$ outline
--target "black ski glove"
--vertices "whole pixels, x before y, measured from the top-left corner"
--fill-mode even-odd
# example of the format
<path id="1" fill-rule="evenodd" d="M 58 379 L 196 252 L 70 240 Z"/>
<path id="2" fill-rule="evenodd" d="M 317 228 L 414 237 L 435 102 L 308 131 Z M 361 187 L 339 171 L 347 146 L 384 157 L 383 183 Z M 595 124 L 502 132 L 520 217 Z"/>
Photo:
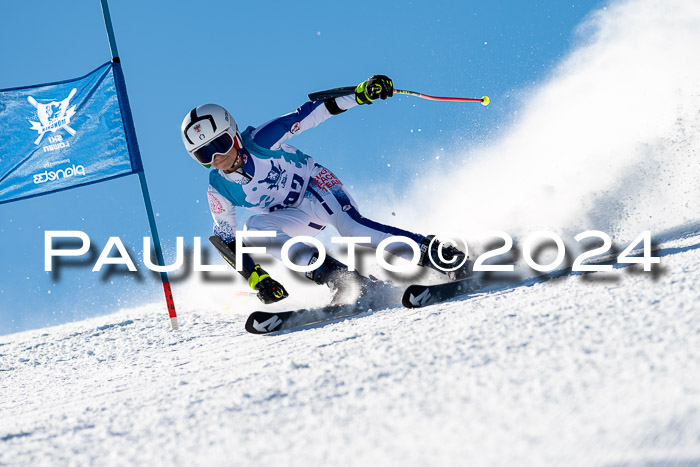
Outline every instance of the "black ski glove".
<path id="1" fill-rule="evenodd" d="M 374 75 L 367 80 L 359 84 L 356 89 L 355 92 L 356 101 L 360 104 L 371 104 L 373 100 L 380 98 L 383 100 L 393 96 L 394 91 L 392 79 L 384 75 Z"/>
<path id="2" fill-rule="evenodd" d="M 277 302 L 289 296 L 288 293 L 281 284 L 273 279 L 258 265 L 256 265 L 248 280 L 249 285 L 254 289 L 258 291 L 258 297 L 263 304 L 268 304 Z"/>

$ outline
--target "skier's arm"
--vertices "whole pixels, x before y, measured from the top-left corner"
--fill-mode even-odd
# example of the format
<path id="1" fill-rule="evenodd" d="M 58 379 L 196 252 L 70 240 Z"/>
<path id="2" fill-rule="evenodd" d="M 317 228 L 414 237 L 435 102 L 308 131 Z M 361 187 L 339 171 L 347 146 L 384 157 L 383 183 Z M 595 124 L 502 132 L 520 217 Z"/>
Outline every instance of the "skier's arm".
<path id="1" fill-rule="evenodd" d="M 235 253 L 236 234 L 237 224 L 235 206 L 228 199 L 223 196 L 210 185 L 207 194 L 210 209 L 213 219 L 213 234 L 222 241 L 215 245 L 225 259 L 246 278 L 247 280 L 256 265 L 248 254 L 243 253 L 242 258 L 243 263 L 239 269 L 233 262 L 235 259 L 235 254 L 231 258 L 226 257 L 219 247 L 222 244 L 226 246 L 234 253 Z"/>
<path id="2" fill-rule="evenodd" d="M 288 294 L 282 285 L 270 277 L 269 274 L 258 265 L 253 263 L 249 256 L 243 253 L 243 257 L 249 259 L 248 265 L 245 260 L 242 268 L 240 272 L 247 280 L 252 289 L 258 292 L 258 298 L 265 304 L 277 302 L 287 297 Z M 232 267 L 236 268 L 236 256 L 235 251 L 236 245 L 235 241 L 227 243 L 217 235 L 212 235 L 209 239 L 211 243 L 215 246 L 222 256 Z"/>
<path id="3" fill-rule="evenodd" d="M 254 141 L 260 146 L 274 150 L 280 148 L 281 144 L 294 136 L 317 126 L 332 116 L 340 114 L 353 107 L 359 105 L 353 95 L 329 99 L 324 101 L 306 102 L 295 111 L 272 120 L 256 128 L 252 133 Z"/>
<path id="4" fill-rule="evenodd" d="M 353 107 L 364 104 L 370 104 L 378 98 L 385 99 L 393 95 L 393 82 L 385 75 L 375 75 L 358 85 L 354 95 L 343 96 L 322 101 L 306 102 L 295 111 L 272 120 L 254 129 L 252 135 L 255 142 L 262 147 L 275 150 L 280 148 L 282 143 L 296 135 L 315 127 L 332 116 L 340 114 Z"/>
<path id="5" fill-rule="evenodd" d="M 214 188 L 210 186 L 207 194 L 210 208 L 214 222 L 213 231 L 214 235 L 209 238 L 210 242 L 214 245 L 225 260 L 245 278 L 252 289 L 258 291 L 258 298 L 264 303 L 273 303 L 287 297 L 287 293 L 283 286 L 273 279 L 246 253 L 241 254 L 242 264 L 237 268 L 236 261 L 236 223 L 235 207 L 228 199 L 223 196 Z"/>

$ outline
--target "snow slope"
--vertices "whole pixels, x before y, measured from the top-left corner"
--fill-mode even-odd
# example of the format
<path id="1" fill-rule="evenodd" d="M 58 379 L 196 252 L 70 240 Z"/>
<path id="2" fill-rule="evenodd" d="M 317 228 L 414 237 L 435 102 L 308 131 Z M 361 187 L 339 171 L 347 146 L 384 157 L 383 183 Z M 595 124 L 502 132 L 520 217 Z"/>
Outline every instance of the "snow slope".
<path id="1" fill-rule="evenodd" d="M 0 337 L 0 465 L 285 465 L 700 465 L 700 235 L 696 234 L 662 245 L 661 269 L 652 275 L 632 267 L 616 269 L 604 279 L 600 274 L 573 276 L 487 293 L 421 309 L 392 308 L 341 321 L 277 335 L 253 336 L 243 330 L 244 315 L 207 307 L 181 314 L 182 330 L 170 332 L 162 305 L 124 311 L 87 321 Z"/>
<path id="2" fill-rule="evenodd" d="M 367 215 L 386 221 L 386 206 L 397 212 L 391 222 L 425 232 L 456 231 L 471 240 L 483 231 L 498 229 L 520 238 L 537 229 L 555 230 L 566 240 L 587 229 L 601 229 L 623 246 L 645 229 L 656 233 L 684 225 L 695 226 L 685 234 L 666 236 L 661 247 L 661 268 L 646 274 L 634 267 L 618 268 L 609 274 L 574 275 L 507 288 L 417 310 L 396 307 L 290 333 L 262 337 L 249 335 L 242 328 L 253 299 L 230 301 L 231 285 L 175 288 L 182 330 L 170 332 L 163 304 L 123 311 L 91 320 L 0 337 L 0 464 L 19 465 L 497 465 L 700 465 L 700 205 L 700 66 L 696 49 L 700 39 L 700 11 L 695 0 L 640 0 L 613 2 L 592 15 L 580 45 L 545 84 L 518 93 L 529 97 L 505 133 L 479 150 L 447 151 L 456 164 L 442 167 L 436 181 L 421 172 L 397 202 L 368 192 Z M 293 294 L 281 307 L 323 302 L 328 295 L 297 282 L 273 267 Z"/>

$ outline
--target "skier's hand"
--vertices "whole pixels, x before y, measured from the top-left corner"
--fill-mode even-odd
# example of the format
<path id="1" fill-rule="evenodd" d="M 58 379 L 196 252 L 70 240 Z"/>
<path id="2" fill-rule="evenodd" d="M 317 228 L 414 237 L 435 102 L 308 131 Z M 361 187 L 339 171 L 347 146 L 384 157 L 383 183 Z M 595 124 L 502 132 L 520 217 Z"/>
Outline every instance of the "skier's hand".
<path id="1" fill-rule="evenodd" d="M 288 293 L 281 284 L 273 279 L 258 265 L 256 265 L 248 281 L 251 288 L 258 291 L 258 297 L 263 304 L 268 304 L 277 302 L 287 297 Z"/>
<path id="2" fill-rule="evenodd" d="M 380 98 L 384 100 L 392 96 L 394 92 L 393 83 L 391 79 L 384 75 L 374 75 L 367 80 L 359 84 L 356 89 L 355 92 L 356 101 L 360 104 L 371 104 L 373 100 Z"/>

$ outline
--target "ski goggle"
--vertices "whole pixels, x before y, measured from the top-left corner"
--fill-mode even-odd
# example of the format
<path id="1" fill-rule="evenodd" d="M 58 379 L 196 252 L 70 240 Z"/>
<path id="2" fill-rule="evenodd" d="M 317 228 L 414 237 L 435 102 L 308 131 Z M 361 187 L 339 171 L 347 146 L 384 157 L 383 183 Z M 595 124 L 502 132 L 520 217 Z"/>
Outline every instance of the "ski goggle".
<path id="1" fill-rule="evenodd" d="M 208 143 L 192 152 L 192 155 L 202 164 L 211 164 L 213 161 L 216 154 L 224 154 L 228 152 L 235 146 L 238 150 L 242 149 L 242 146 L 238 132 L 233 136 L 227 131 L 212 140 Z"/>

